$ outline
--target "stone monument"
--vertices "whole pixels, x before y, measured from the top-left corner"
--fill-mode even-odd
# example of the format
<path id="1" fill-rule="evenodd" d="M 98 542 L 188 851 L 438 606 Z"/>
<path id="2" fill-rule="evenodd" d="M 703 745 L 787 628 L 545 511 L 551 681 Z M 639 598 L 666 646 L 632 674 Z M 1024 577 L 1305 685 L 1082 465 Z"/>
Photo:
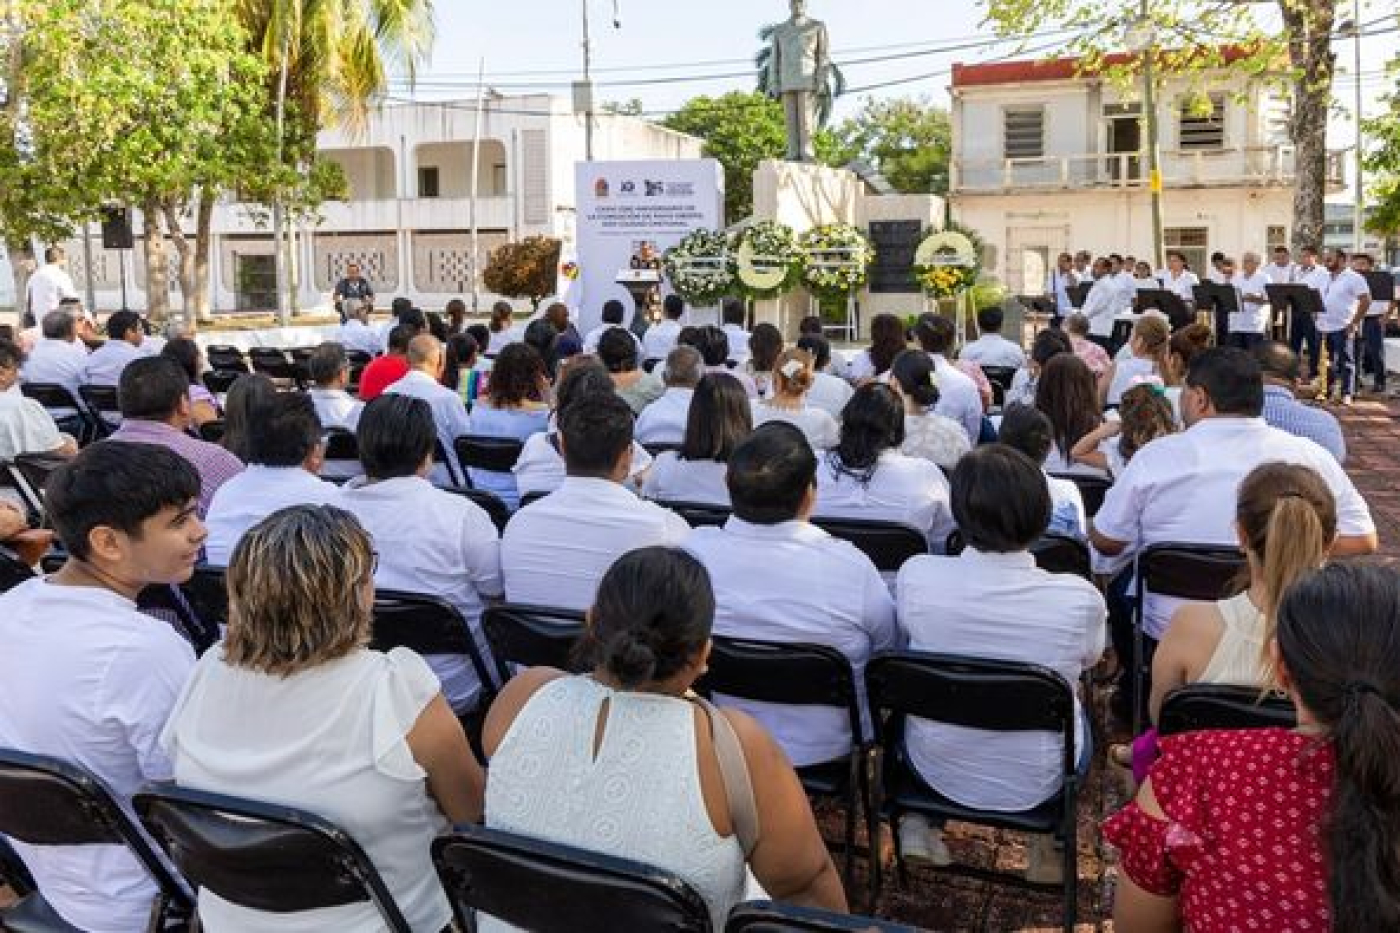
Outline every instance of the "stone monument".
<path id="1" fill-rule="evenodd" d="M 765 75 L 759 85 L 772 97 L 782 100 L 785 109 L 787 132 L 787 161 L 815 163 L 813 136 L 829 114 L 832 94 L 831 79 L 832 70 L 827 29 L 824 23 L 806 16 L 807 0 L 790 0 L 791 18 L 772 28 Z"/>

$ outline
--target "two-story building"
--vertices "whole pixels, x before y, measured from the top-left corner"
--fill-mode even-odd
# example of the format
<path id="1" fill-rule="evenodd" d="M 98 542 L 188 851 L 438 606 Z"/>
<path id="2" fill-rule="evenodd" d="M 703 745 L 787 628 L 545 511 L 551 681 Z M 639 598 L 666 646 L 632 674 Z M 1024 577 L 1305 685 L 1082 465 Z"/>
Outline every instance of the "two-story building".
<path id="1" fill-rule="evenodd" d="M 949 179 L 952 217 L 982 234 L 988 246 L 986 265 L 1014 294 L 1040 294 L 1058 252 L 1084 249 L 1097 255 L 1115 252 L 1148 258 L 1153 246 L 1145 129 L 1140 88 L 1124 88 L 1083 71 L 1077 59 L 954 65 L 952 76 L 953 157 Z M 1205 269 L 1210 252 L 1264 251 L 1289 241 L 1295 167 L 1288 129 L 1290 98 L 1276 81 L 1222 71 L 1211 74 L 1169 76 L 1159 84 L 1157 114 L 1163 185 L 1163 223 L 1165 247 L 1185 253 L 1194 269 Z M 1341 185 L 1341 160 L 1329 159 L 1329 185 Z"/>

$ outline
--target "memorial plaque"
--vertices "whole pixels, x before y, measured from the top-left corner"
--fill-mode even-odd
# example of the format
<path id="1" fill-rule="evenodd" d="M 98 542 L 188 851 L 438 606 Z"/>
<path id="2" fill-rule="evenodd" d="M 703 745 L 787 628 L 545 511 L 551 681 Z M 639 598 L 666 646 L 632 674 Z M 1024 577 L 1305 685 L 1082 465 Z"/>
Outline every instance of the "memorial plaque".
<path id="1" fill-rule="evenodd" d="M 924 228 L 921 221 L 872 221 L 869 225 L 869 235 L 874 245 L 876 256 L 869 273 L 868 290 L 873 293 L 890 294 L 916 294 L 921 290 L 913 277 L 913 265 L 917 249 L 923 239 Z"/>

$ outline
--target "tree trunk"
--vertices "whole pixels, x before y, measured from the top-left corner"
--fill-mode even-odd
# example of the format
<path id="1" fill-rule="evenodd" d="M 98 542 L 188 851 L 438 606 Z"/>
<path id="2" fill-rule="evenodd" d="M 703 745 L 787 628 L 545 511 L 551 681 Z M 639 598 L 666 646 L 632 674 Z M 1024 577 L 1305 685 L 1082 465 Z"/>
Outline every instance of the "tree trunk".
<path id="1" fill-rule="evenodd" d="M 1279 0 L 1289 52 L 1290 64 L 1295 73 L 1293 110 L 1289 133 L 1295 147 L 1295 177 L 1292 240 L 1294 248 L 1321 248 L 1324 228 L 1327 164 L 1327 122 L 1331 100 L 1335 57 L 1330 44 L 1335 18 L 1335 0 Z"/>
<path id="2" fill-rule="evenodd" d="M 178 265 L 177 278 L 181 295 L 182 324 L 187 331 L 192 331 L 195 320 L 194 246 L 184 234 L 181 213 L 174 202 L 165 202 L 163 206 L 163 214 L 170 239 L 176 250 Z"/>
<path id="3" fill-rule="evenodd" d="M 196 237 L 194 253 L 194 306 L 196 318 L 200 322 L 212 321 L 211 305 L 210 260 L 213 242 L 212 233 L 212 221 L 218 195 L 211 187 L 201 189 L 197 206 L 196 221 Z"/>
<path id="4" fill-rule="evenodd" d="M 15 285 L 15 308 L 22 326 L 26 323 L 27 303 L 27 288 L 29 280 L 36 268 L 35 258 L 31 244 L 20 238 L 6 237 L 6 247 Z"/>
<path id="5" fill-rule="evenodd" d="M 161 229 L 162 207 L 156 199 L 147 199 L 142 205 L 144 233 L 143 256 L 146 272 L 146 290 L 147 314 L 152 323 L 165 324 L 169 320 L 170 306 L 168 263 L 165 240 Z"/>

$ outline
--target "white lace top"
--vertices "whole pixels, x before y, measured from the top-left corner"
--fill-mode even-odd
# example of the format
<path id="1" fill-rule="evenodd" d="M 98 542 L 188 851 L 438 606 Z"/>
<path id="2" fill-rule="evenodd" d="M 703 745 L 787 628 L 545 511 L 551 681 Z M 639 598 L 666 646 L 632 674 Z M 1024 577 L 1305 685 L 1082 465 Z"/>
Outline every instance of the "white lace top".
<path id="1" fill-rule="evenodd" d="M 698 771 L 694 705 L 679 698 L 612 690 L 585 676 L 559 678 L 540 689 L 518 714 L 491 761 L 486 790 L 485 821 L 488 827 L 640 861 L 676 873 L 706 900 L 716 929 L 721 929 L 729 912 L 745 893 L 746 863 L 738 839 L 717 835 L 706 809 Z M 602 742 L 595 757 L 591 747 L 604 700 L 610 700 Z M 482 917 L 481 931 L 512 929 L 502 922 Z"/>

